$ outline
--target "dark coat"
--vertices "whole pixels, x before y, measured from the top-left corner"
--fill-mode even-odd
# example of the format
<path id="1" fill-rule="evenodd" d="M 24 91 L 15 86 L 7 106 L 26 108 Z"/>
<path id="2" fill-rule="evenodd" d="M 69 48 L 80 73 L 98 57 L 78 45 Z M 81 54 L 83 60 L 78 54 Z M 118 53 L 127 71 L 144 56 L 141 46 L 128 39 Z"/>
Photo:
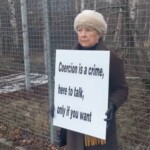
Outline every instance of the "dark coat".
<path id="1" fill-rule="evenodd" d="M 110 66 L 109 85 L 109 100 L 111 100 L 115 105 L 117 109 L 124 103 L 127 98 L 128 94 L 128 88 L 125 79 L 123 67 L 121 60 L 116 54 L 116 53 L 110 50 Z M 109 128 L 107 130 L 106 140 L 106 144 L 104 145 L 99 145 L 87 147 L 84 146 L 84 135 L 79 133 L 67 130 L 67 144 L 68 150 L 118 150 L 117 146 L 116 129 L 116 122 L 115 115 L 114 117 Z M 106 46 L 104 44 L 102 39 L 101 39 L 95 49 L 96 50 L 108 50 Z M 80 44 L 77 44 L 74 49 L 81 49 L 79 45 Z"/>

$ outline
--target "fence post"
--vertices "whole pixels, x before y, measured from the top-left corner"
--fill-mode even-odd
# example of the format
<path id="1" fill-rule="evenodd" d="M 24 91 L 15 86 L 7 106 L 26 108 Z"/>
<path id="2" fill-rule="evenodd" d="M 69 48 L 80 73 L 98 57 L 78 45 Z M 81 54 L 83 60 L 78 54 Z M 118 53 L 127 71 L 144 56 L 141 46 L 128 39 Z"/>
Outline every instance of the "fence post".
<path id="1" fill-rule="evenodd" d="M 25 77 L 26 90 L 29 90 L 31 88 L 30 77 L 30 64 L 29 49 L 29 43 L 28 34 L 28 30 L 27 15 L 27 7 L 26 0 L 21 0 L 21 8 L 22 26 L 23 42 L 24 58 L 25 75 Z"/>
<path id="2" fill-rule="evenodd" d="M 44 54 L 45 68 L 45 74 L 49 73 L 48 72 L 48 56 L 49 44 L 49 40 L 48 42 L 49 38 L 49 34 L 48 36 L 49 32 L 48 34 L 49 29 L 48 20 L 49 22 L 48 15 L 47 0 L 46 1 L 44 0 L 43 3 L 43 14 L 44 28 L 43 34 L 44 42 Z"/>
<path id="3" fill-rule="evenodd" d="M 52 59 L 50 59 L 51 53 L 51 49 L 52 51 L 51 47 L 50 32 L 51 32 L 50 28 L 51 28 L 49 24 L 50 24 L 49 15 L 49 13 L 48 0 L 43 0 L 43 5 L 44 21 L 44 49 L 45 63 L 45 67 L 47 67 L 46 71 L 48 76 L 48 97 L 50 109 L 49 107 L 50 110 L 51 108 L 54 104 L 53 90 L 54 86 L 53 85 L 52 68 Z M 50 135 L 51 143 L 54 143 L 54 135 L 53 130 L 54 132 L 53 121 L 53 120 L 50 115 L 49 117 L 50 125 Z M 49 1 L 50 3 L 50 0 Z"/>

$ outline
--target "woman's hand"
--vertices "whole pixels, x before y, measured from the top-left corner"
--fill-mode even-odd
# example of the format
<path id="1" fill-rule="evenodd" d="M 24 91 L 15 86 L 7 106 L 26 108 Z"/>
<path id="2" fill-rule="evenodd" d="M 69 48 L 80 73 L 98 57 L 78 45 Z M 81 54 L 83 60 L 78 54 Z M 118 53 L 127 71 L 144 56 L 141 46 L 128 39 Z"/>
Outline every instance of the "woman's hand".
<path id="1" fill-rule="evenodd" d="M 109 106 L 107 112 L 104 114 L 108 117 L 104 119 L 107 123 L 107 130 L 111 124 L 112 121 L 114 117 L 116 111 L 116 107 L 114 103 L 111 101 L 109 101 Z"/>

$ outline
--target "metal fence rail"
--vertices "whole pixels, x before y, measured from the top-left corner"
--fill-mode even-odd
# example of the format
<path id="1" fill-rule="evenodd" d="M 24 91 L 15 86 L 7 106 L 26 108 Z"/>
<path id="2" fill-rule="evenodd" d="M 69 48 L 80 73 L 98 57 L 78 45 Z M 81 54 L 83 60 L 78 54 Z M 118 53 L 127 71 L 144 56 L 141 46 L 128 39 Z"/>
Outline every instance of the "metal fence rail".
<path id="1" fill-rule="evenodd" d="M 51 121 L 49 115 L 49 109 L 54 97 L 55 51 L 57 49 L 70 49 L 75 43 L 77 38 L 73 29 L 73 21 L 76 14 L 85 9 L 93 9 L 102 13 L 107 21 L 108 25 L 108 32 L 104 39 L 108 47 L 115 50 L 123 60 L 125 68 L 127 81 L 129 86 L 129 96 L 128 100 L 118 112 L 117 115 L 118 139 L 120 150 L 150 150 L 150 140 L 150 86 L 150 0 L 144 0 L 74 0 L 10 0 L 0 0 L 0 121 L 12 124 L 25 130 L 49 139 L 53 142 L 57 142 L 58 140 L 57 134 L 55 128 L 51 125 Z"/>

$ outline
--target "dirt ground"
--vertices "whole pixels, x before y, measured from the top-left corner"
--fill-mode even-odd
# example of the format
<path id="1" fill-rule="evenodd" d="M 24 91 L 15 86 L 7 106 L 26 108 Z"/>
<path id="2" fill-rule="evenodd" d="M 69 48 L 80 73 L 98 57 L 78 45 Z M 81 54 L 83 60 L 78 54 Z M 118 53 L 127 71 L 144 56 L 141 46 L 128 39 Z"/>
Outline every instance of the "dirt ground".
<path id="1" fill-rule="evenodd" d="M 17 147 L 22 147 L 23 150 L 66 150 L 66 147 L 59 148 L 57 145 L 53 145 L 51 144 L 49 139 L 38 136 L 26 131 L 22 130 L 22 129 L 17 127 L 13 127 L 4 123 L 0 122 L 0 139 L 5 139 L 5 142 L 0 142 L 0 150 L 17 150 Z"/>
<path id="2" fill-rule="evenodd" d="M 47 85 L 41 85 L 43 86 L 32 88 L 32 92 L 28 93 L 28 92 L 24 90 L 18 91 L 12 93 L 0 94 L 0 139 L 5 139 L 4 143 L 0 141 L 0 150 L 17 150 L 16 147 L 20 146 L 25 149 L 22 150 L 63 150 L 67 149 L 65 147 L 61 148 L 60 148 L 56 145 L 52 145 L 49 138 L 50 132 L 49 134 L 50 129 L 49 118 L 49 107 L 47 97 Z M 11 144 L 8 147 L 6 144 L 4 144 L 8 142 Z"/>

